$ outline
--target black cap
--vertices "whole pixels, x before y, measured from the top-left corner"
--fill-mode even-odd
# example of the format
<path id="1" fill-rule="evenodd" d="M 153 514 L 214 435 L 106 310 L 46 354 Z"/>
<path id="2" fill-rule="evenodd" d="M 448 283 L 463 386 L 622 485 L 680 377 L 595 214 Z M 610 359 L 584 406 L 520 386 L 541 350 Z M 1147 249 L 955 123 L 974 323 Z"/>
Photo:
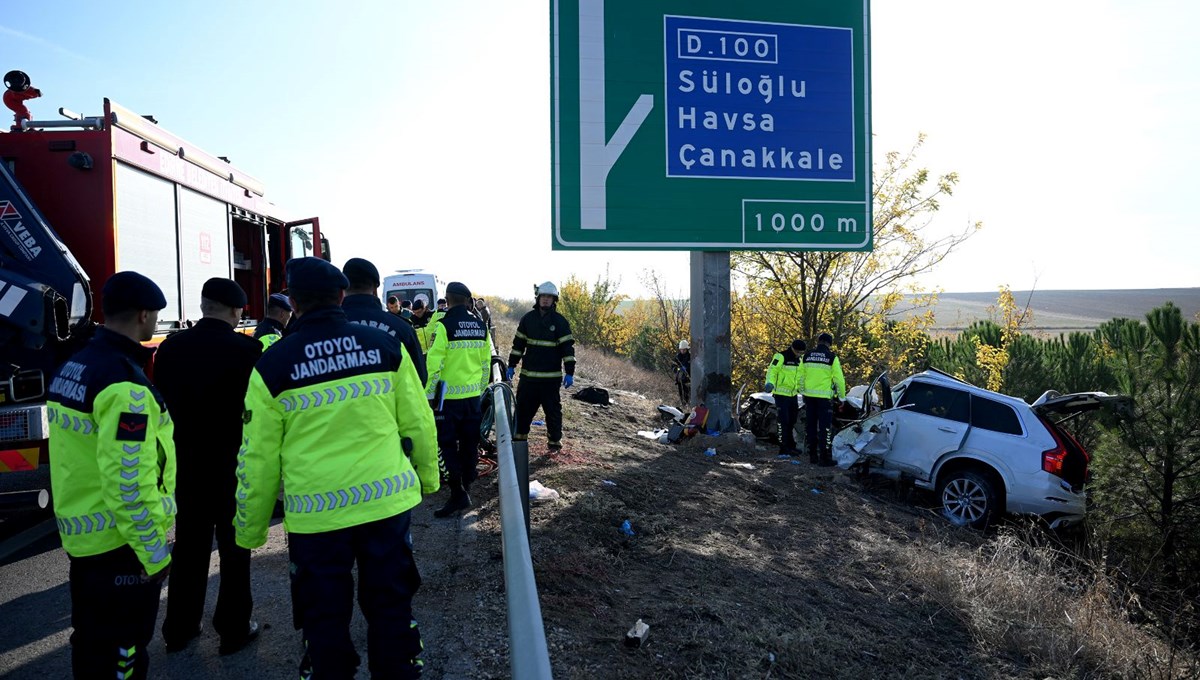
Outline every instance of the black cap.
<path id="1" fill-rule="evenodd" d="M 818 337 L 818 343 L 823 344 L 830 345 L 833 341 L 833 336 L 827 332 L 822 332 Z"/>
<path id="2" fill-rule="evenodd" d="M 399 302 L 402 308 L 411 309 L 413 305 L 410 300 L 405 299 Z"/>
<path id="3" fill-rule="evenodd" d="M 422 298 L 416 298 L 412 303 L 412 309 L 417 310 L 424 309 L 426 306 L 426 301 Z"/>
<path id="4" fill-rule="evenodd" d="M 791 348 L 795 351 L 804 351 L 806 348 L 806 343 L 801 339 L 794 339 L 791 344 Z"/>
<path id="5" fill-rule="evenodd" d="M 379 286 L 380 280 L 379 272 L 373 263 L 363 258 L 350 258 L 343 267 L 342 271 L 350 282 L 351 287 L 358 288 Z"/>
<path id="6" fill-rule="evenodd" d="M 272 307 L 282 309 L 290 312 L 293 311 L 289 298 L 285 295 L 281 293 L 274 293 L 269 296 L 268 303 L 268 307 Z"/>
<path id="7" fill-rule="evenodd" d="M 442 305 L 442 304 L 446 304 L 447 302 L 445 298 L 440 298 L 437 300 L 437 304 Z"/>
<path id="8" fill-rule="evenodd" d="M 449 295 L 453 294 L 467 298 L 471 298 L 471 293 L 468 287 L 464 284 L 457 281 L 453 281 L 448 284 L 446 288 L 446 293 Z M 444 299 L 439 301 L 439 303 L 445 301 Z"/>
<path id="9" fill-rule="evenodd" d="M 160 287 L 146 276 L 132 271 L 123 271 L 112 275 L 105 283 L 102 289 L 102 309 L 106 315 L 138 310 L 161 310 L 167 306 L 167 301 Z"/>
<path id="10" fill-rule="evenodd" d="M 247 296 L 240 286 L 234 281 L 226 278 L 210 278 L 203 285 L 201 295 L 204 298 L 232 308 L 244 308 L 247 303 Z"/>
<path id="11" fill-rule="evenodd" d="M 307 294 L 332 292 L 346 289 L 349 285 L 348 279 L 341 271 L 325 260 L 314 257 L 304 257 L 288 260 L 286 268 L 287 289 L 293 294 Z"/>

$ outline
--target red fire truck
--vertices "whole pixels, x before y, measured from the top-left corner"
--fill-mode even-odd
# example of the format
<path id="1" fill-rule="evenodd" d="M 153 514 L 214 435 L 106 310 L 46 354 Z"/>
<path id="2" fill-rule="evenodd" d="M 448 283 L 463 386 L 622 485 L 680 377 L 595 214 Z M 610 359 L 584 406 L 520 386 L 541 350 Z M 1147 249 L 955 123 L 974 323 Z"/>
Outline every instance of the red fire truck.
<path id="1" fill-rule="evenodd" d="M 247 327 L 264 315 L 268 296 L 284 287 L 283 264 L 294 255 L 330 256 L 317 219 L 293 220 L 264 197 L 264 186 L 253 177 L 159 127 L 151 117 L 139 115 L 106 99 L 102 115 L 86 118 L 61 109 L 62 120 L 18 120 L 19 131 L 0 132 L 0 344 L 0 472 L 34 469 L 46 459 L 46 389 L 57 366 L 85 342 L 99 319 L 101 285 L 116 271 L 135 270 L 151 278 L 163 289 L 169 305 L 159 314 L 160 336 L 200 318 L 200 288 L 211 277 L 233 277 L 248 294 Z"/>

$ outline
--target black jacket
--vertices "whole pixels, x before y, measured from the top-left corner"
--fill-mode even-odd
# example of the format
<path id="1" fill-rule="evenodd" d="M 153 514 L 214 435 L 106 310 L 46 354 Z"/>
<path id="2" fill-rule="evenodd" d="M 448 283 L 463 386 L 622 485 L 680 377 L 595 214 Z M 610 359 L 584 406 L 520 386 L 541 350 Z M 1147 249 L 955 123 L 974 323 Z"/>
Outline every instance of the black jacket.
<path id="1" fill-rule="evenodd" d="M 514 367 L 523 360 L 520 373 L 523 378 L 544 379 L 561 379 L 564 371 L 568 375 L 575 375 L 574 341 L 568 321 L 552 307 L 545 313 L 536 307 L 522 317 L 515 335 L 509 359 L 509 366 Z"/>
<path id="2" fill-rule="evenodd" d="M 396 315 L 386 311 L 378 298 L 369 294 L 346 295 L 341 305 L 348 321 L 376 328 L 385 332 L 399 341 L 404 346 L 413 362 L 423 386 L 427 379 L 427 372 L 425 358 L 415 331 L 412 325 Z"/>
<path id="3" fill-rule="evenodd" d="M 234 330 L 229 324 L 219 320 L 206 318 L 198 321 L 193 327 L 171 335 L 162 342 L 155 356 L 153 379 L 163 396 L 173 419 L 177 461 L 177 490 L 183 511 L 189 510 L 185 498 L 190 494 L 200 494 L 215 501 L 226 502 L 232 512 L 234 498 L 236 458 L 241 442 L 244 403 L 249 377 L 261 353 L 262 345 L 249 336 Z"/>
<path id="4" fill-rule="evenodd" d="M 282 335 L 284 331 L 284 326 L 277 320 L 268 317 L 261 320 L 254 330 L 253 339 L 259 339 L 268 334 L 277 334 Z"/>

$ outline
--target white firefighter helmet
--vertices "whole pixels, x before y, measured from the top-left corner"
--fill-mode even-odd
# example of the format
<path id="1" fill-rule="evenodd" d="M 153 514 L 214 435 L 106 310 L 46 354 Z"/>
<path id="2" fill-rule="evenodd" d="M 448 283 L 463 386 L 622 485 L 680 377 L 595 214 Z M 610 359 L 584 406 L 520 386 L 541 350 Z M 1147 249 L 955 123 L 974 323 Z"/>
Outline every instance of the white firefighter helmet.
<path id="1" fill-rule="evenodd" d="M 551 281 L 547 281 L 536 286 L 535 293 L 537 296 L 548 295 L 553 296 L 556 301 L 559 297 L 559 293 L 557 288 Z"/>
<path id="2" fill-rule="evenodd" d="M 689 342 L 685 339 L 679 341 L 678 346 L 678 351 L 688 350 L 690 347 Z"/>

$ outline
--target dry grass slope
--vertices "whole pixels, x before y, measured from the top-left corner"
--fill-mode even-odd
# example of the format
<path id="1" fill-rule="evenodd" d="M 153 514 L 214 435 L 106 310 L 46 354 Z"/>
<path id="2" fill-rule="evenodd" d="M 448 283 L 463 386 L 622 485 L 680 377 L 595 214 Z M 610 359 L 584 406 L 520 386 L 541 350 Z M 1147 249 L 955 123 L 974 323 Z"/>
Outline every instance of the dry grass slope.
<path id="1" fill-rule="evenodd" d="M 559 500 L 533 505 L 532 552 L 556 678 L 1200 678 L 1195 658 L 1180 653 L 1129 620 L 1116 588 L 1074 559 L 1028 539 L 1020 522 L 989 535 L 953 528 L 927 509 L 928 498 L 775 457 L 772 449 L 744 443 L 734 436 L 700 437 L 678 446 L 660 445 L 635 435 L 659 424 L 655 406 L 673 393 L 670 381 L 600 353 L 578 348 L 580 382 L 610 389 L 614 405 L 600 408 L 564 398 L 566 450 L 549 456 L 536 427 L 531 436 L 531 476 L 562 494 Z M 481 490 L 481 528 L 496 531 L 494 487 L 489 481 Z M 652 626 L 647 643 L 636 650 L 622 645 L 624 634 L 638 618 Z M 623 520 L 631 521 L 633 537 L 619 532 Z M 753 471 L 721 464 L 751 463 Z M 480 667 L 499 670 L 495 658 Z"/>

